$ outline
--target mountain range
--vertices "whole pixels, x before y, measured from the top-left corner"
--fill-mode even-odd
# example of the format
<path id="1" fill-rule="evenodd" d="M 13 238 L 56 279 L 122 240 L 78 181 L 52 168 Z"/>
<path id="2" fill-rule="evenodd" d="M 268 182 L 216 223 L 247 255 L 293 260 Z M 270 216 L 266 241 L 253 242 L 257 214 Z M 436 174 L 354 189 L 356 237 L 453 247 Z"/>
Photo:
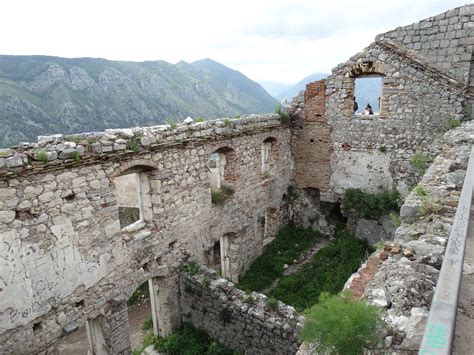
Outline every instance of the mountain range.
<path id="1" fill-rule="evenodd" d="M 298 95 L 301 90 L 305 90 L 306 84 L 323 79 L 329 75 L 325 73 L 314 73 L 307 76 L 295 84 L 291 84 L 279 82 L 271 81 L 263 81 L 259 83 L 262 85 L 266 91 L 280 102 L 289 101 L 294 97 Z"/>
<path id="2" fill-rule="evenodd" d="M 164 122 L 169 117 L 180 121 L 188 116 L 208 119 L 234 116 L 249 113 L 273 112 L 277 103 L 260 85 L 238 72 L 210 59 L 205 59 L 189 63 L 183 61 L 173 64 L 163 61 L 130 62 L 91 58 L 65 58 L 45 56 L 10 56 L 2 55 L 0 62 L 0 148 L 17 144 L 21 141 L 35 141 L 38 135 L 58 133 L 68 134 L 113 128 L 156 125 Z"/>

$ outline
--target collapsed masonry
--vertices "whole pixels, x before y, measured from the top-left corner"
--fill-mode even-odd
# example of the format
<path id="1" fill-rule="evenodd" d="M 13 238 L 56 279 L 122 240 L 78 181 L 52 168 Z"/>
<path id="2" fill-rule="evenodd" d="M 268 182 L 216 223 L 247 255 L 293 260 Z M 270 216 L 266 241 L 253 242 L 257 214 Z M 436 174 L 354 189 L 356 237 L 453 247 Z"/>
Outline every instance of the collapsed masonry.
<path id="1" fill-rule="evenodd" d="M 272 238 L 280 226 L 291 220 L 327 231 L 327 224 L 314 207 L 321 201 L 336 201 L 345 189 L 354 186 L 370 192 L 395 188 L 406 195 L 419 177 L 408 160 L 416 150 L 429 151 L 451 119 L 471 119 L 473 87 L 474 5 L 467 5 L 414 24 L 378 36 L 373 44 L 334 70 L 327 80 L 308 85 L 306 92 L 294 100 L 290 109 L 293 121 L 290 126 L 280 123 L 277 115 L 251 116 L 234 120 L 222 120 L 171 127 L 162 126 L 117 130 L 64 137 L 60 135 L 41 137 L 38 142 L 0 151 L 0 352 L 51 353 L 60 337 L 87 323 L 93 352 L 125 354 L 130 352 L 126 301 L 141 283 L 150 280 L 156 332 L 164 336 L 178 327 L 183 318 L 184 301 L 179 296 L 180 265 L 190 258 L 219 270 L 232 281 L 236 281 Z M 353 116 L 354 79 L 374 75 L 382 77 L 380 114 L 371 116 Z M 286 202 L 282 198 L 290 185 L 296 185 L 300 192 L 298 201 Z"/>

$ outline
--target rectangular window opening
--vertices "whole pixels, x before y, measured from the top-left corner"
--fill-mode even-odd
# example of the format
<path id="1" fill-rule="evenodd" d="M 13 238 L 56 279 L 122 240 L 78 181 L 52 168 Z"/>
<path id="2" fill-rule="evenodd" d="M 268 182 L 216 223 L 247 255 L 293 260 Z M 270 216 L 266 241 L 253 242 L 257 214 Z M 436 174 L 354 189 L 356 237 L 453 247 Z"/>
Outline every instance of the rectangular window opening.
<path id="1" fill-rule="evenodd" d="M 370 76 L 368 77 L 361 77 L 355 78 L 355 83 L 354 106 L 353 115 L 364 115 L 368 116 L 379 115 L 381 108 L 382 84 L 382 76 Z"/>

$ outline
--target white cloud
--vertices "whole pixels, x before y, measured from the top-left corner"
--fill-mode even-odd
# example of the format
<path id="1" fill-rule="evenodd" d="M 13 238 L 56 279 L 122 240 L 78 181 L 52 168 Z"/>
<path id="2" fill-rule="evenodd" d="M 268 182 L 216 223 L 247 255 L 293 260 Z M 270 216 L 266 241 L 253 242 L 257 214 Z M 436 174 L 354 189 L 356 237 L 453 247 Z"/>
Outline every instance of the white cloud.
<path id="1" fill-rule="evenodd" d="M 39 54 L 72 57 L 103 57 L 108 59 L 141 61 L 162 59 L 172 62 L 183 60 L 190 61 L 210 57 L 244 73 L 255 80 L 269 80 L 295 82 L 312 72 L 325 72 L 370 44 L 376 34 L 423 19 L 462 4 L 460 0 L 393 0 L 387 1 L 371 0 L 351 1 L 277 0 L 269 1 L 241 0 L 234 2 L 205 0 L 189 1 L 117 0 L 113 1 L 87 0 L 78 1 L 64 0 L 17 0 L 2 2 L 0 54 Z"/>

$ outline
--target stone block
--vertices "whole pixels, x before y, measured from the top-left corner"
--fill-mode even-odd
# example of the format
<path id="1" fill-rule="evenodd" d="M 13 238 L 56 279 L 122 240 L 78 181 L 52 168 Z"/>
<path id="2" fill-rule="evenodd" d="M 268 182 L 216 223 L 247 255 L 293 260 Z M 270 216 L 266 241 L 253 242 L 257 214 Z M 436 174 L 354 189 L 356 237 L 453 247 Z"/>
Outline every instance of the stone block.
<path id="1" fill-rule="evenodd" d="M 5 159 L 5 163 L 6 167 L 17 167 L 25 165 L 28 163 L 28 159 L 26 155 L 24 154 L 16 154 L 16 155 L 8 157 Z"/>

